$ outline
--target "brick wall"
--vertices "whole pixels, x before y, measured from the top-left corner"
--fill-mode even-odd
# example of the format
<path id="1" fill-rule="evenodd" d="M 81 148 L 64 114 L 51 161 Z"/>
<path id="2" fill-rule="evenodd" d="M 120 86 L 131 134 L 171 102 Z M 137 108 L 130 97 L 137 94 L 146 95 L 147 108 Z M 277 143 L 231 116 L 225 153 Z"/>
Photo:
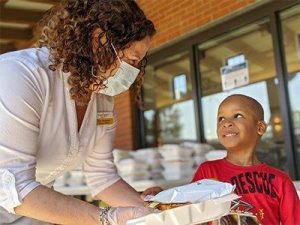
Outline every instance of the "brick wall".
<path id="1" fill-rule="evenodd" d="M 115 147 L 120 149 L 131 150 L 136 148 L 135 128 L 135 124 L 136 125 L 134 120 L 135 116 L 134 111 L 134 100 L 133 96 L 131 96 L 130 92 L 126 92 L 115 98 L 115 104 L 117 115 L 117 119 L 118 123 L 115 140 Z"/>
<path id="2" fill-rule="evenodd" d="M 145 13 L 154 23 L 158 32 L 157 33 L 152 42 L 152 47 L 157 47 L 184 34 L 222 17 L 245 7 L 253 3 L 258 0 L 136 0 Z"/>
<path id="3" fill-rule="evenodd" d="M 149 19 L 153 21 L 157 30 L 157 33 L 152 41 L 152 48 L 158 47 L 169 41 L 177 38 L 202 26 L 250 5 L 259 0 L 136 0 Z M 125 93 L 120 96 L 116 97 L 116 108 L 118 115 L 118 125 L 115 143 L 116 148 L 127 149 L 136 149 L 135 124 L 133 105 L 133 99 L 129 93 Z"/>

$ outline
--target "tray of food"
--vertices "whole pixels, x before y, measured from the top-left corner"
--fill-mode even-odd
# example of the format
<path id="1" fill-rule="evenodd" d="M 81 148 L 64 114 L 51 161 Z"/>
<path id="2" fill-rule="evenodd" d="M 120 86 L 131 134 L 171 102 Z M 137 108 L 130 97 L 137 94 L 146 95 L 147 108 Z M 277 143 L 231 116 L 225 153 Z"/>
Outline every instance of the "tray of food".
<path id="1" fill-rule="evenodd" d="M 231 202 L 239 198 L 236 194 L 233 194 L 234 186 L 228 183 L 220 182 L 212 180 L 207 180 L 205 179 L 186 185 L 165 190 L 154 196 L 146 196 L 145 201 L 147 201 L 149 206 L 157 209 L 157 212 L 151 214 L 146 216 L 128 221 L 126 225 L 168 225 L 173 224 L 184 225 L 188 225 L 204 223 L 210 221 L 215 220 L 229 213 L 230 212 Z"/>

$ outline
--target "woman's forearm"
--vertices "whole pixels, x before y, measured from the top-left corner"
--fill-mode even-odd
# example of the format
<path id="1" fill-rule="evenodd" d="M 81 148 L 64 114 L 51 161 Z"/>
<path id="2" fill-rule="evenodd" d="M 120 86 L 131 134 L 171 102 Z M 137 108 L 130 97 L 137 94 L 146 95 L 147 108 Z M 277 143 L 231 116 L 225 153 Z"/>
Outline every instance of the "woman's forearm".
<path id="1" fill-rule="evenodd" d="M 144 202 L 141 198 L 139 193 L 123 180 L 121 179 L 112 185 L 101 192 L 96 196 L 96 198 L 105 202 L 111 206 L 115 207 L 136 206 L 144 206 Z"/>
<path id="2" fill-rule="evenodd" d="M 99 224 L 99 208 L 93 205 L 69 196 L 66 196 L 47 187 L 43 186 L 38 186 L 25 197 L 21 205 L 15 208 L 16 214 L 22 215 L 28 217 L 34 218 L 39 220 L 57 224 L 76 225 L 76 224 L 85 225 L 95 225 Z"/>

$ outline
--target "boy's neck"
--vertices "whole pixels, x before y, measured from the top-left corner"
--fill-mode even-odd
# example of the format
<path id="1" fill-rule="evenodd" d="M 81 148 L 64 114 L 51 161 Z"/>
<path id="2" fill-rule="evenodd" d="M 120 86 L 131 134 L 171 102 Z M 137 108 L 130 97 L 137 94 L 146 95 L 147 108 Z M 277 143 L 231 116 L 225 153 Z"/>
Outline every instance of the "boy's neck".
<path id="1" fill-rule="evenodd" d="M 251 153 L 250 155 L 248 152 L 248 154 L 244 152 L 238 153 L 235 152 L 233 153 L 229 151 L 227 151 L 227 155 L 226 160 L 233 164 L 241 166 L 251 166 L 261 164 L 261 163 L 256 156 L 256 155 Z"/>

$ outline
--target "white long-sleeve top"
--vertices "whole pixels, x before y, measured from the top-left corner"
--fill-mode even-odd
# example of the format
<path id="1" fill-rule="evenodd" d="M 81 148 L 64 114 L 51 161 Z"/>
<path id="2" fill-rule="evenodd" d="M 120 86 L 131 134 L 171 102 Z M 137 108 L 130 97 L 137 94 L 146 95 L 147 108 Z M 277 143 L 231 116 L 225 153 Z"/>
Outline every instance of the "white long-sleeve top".
<path id="1" fill-rule="evenodd" d="M 68 75 L 59 70 L 53 71 L 48 68 L 50 63 L 48 50 L 44 48 L 40 49 L 33 48 L 0 55 L 0 218 L 0 225 L 3 218 L 11 221 L 14 214 L 14 208 L 22 203 L 22 199 L 31 191 L 39 185 L 46 185 L 51 186 L 54 180 L 59 176 L 83 163 L 83 172 L 93 195 L 97 194 L 120 179 L 113 162 L 112 149 L 116 123 L 113 98 L 100 94 L 92 94 L 86 113 L 79 131 L 78 130 L 75 103 L 69 96 L 69 86 L 67 82 Z M 114 116 L 114 124 L 97 125 L 97 115 L 104 113 Z"/>

